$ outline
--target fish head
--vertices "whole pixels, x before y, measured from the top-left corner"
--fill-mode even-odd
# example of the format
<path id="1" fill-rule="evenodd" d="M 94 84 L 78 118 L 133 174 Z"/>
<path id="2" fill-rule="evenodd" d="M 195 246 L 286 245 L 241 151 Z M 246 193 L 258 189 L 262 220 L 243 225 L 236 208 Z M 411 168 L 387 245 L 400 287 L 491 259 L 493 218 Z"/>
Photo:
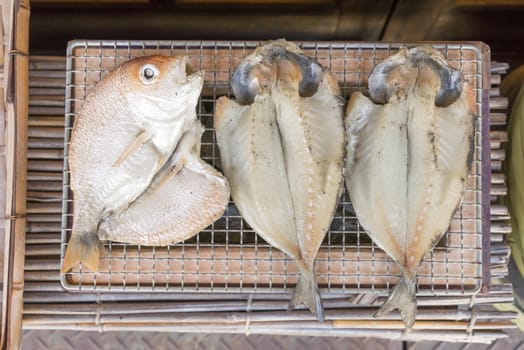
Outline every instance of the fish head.
<path id="1" fill-rule="evenodd" d="M 401 48 L 398 53 L 389 57 L 374 67 L 368 78 L 370 99 L 377 104 L 387 104 L 392 97 L 401 98 L 406 96 L 411 89 L 415 88 L 419 94 L 433 98 L 436 107 L 446 107 L 452 104 L 459 98 L 462 92 L 464 80 L 463 74 L 459 70 L 452 67 L 446 62 L 442 54 L 430 46 L 423 46 L 410 49 Z"/>
<path id="2" fill-rule="evenodd" d="M 304 55 L 300 49 L 296 44 L 287 42 L 281 39 L 273 42 L 267 45 L 266 56 L 267 64 L 277 65 L 277 76 L 278 80 L 285 82 L 292 88 L 297 89 L 300 97 L 311 97 L 317 92 L 323 77 L 323 67 L 314 58 Z"/>
<path id="3" fill-rule="evenodd" d="M 435 105 L 438 107 L 447 107 L 456 101 L 461 96 L 464 86 L 464 77 L 461 71 L 449 65 L 441 53 L 430 47 L 426 49 L 430 52 L 426 55 L 429 56 L 423 60 L 428 67 L 437 75 L 439 83 L 438 91 L 435 98 Z"/>
<path id="4" fill-rule="evenodd" d="M 256 95 L 269 91 L 276 84 L 283 84 L 287 88 L 298 91 L 299 97 L 311 97 L 317 92 L 323 78 L 324 70 L 322 66 L 314 59 L 303 54 L 299 47 L 296 44 L 280 39 L 271 42 L 257 49 L 254 53 L 250 55 L 238 66 L 233 74 L 231 81 L 232 90 L 239 104 L 244 105 L 248 105 L 254 102 Z"/>
<path id="5" fill-rule="evenodd" d="M 389 57 L 375 66 L 368 77 L 369 93 L 370 99 L 377 104 L 385 104 L 389 102 L 391 98 L 396 98 L 401 99 L 406 97 L 416 78 L 416 70 L 409 64 L 407 48 L 402 47 L 398 53 Z"/>
<path id="6" fill-rule="evenodd" d="M 253 103 L 257 95 L 271 88 L 272 82 L 276 79 L 273 77 L 277 74 L 272 66 L 273 65 L 265 63 L 262 58 L 257 55 L 250 55 L 235 69 L 231 79 L 231 85 L 232 91 L 237 101 L 241 105 L 249 105 Z"/>
<path id="7" fill-rule="evenodd" d="M 303 54 L 286 51 L 285 57 L 298 68 L 299 76 L 299 86 L 298 90 L 301 97 L 312 97 L 318 90 L 323 77 L 323 68 L 316 60 Z"/>
<path id="8" fill-rule="evenodd" d="M 199 97 L 203 84 L 203 72 L 193 73 L 192 69 L 186 56 L 147 56 L 129 60 L 124 68 L 127 79 L 127 101 L 133 114 L 139 119 L 170 120 L 177 117 L 183 109 L 179 106 L 195 106 Z"/>

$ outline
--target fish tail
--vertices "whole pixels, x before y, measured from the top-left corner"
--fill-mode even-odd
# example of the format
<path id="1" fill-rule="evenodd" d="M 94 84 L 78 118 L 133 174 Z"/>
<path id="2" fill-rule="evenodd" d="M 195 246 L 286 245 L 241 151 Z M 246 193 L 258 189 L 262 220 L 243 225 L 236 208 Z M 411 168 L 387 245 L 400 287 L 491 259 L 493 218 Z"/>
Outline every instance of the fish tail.
<path id="1" fill-rule="evenodd" d="M 305 305 L 316 317 L 320 322 L 324 322 L 324 311 L 315 274 L 313 270 L 314 269 L 302 271 L 290 302 L 288 310 L 291 310 L 301 303 Z"/>
<path id="2" fill-rule="evenodd" d="M 399 309 L 401 317 L 407 328 L 412 328 L 415 320 L 417 306 L 416 299 L 416 293 L 415 280 L 404 275 L 399 282 L 394 288 L 387 300 L 380 308 L 377 312 L 374 317 L 383 317 L 388 315 L 392 310 Z"/>
<path id="3" fill-rule="evenodd" d="M 81 263 L 90 270 L 94 272 L 98 272 L 99 268 L 100 253 L 99 248 L 99 240 L 96 234 L 90 232 L 88 233 L 79 233 L 73 232 L 67 246 L 62 265 L 61 272 L 65 273 L 78 264 Z"/>

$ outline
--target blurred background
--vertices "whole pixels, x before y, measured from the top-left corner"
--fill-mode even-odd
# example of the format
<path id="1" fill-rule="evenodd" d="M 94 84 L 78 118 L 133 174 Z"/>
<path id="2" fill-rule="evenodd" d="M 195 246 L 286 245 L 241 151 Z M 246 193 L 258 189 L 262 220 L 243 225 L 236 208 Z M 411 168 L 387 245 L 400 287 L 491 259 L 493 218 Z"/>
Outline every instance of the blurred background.
<path id="1" fill-rule="evenodd" d="M 68 39 L 112 39 L 221 40 L 265 40 L 283 37 L 289 40 L 309 40 L 422 41 L 434 40 L 445 41 L 460 40 L 483 41 L 491 47 L 493 59 L 506 61 L 515 67 L 524 62 L 524 0 L 373 0 L 276 0 L 270 1 L 254 0 L 37 0 L 31 0 L 30 48 L 33 54 L 64 54 Z"/>

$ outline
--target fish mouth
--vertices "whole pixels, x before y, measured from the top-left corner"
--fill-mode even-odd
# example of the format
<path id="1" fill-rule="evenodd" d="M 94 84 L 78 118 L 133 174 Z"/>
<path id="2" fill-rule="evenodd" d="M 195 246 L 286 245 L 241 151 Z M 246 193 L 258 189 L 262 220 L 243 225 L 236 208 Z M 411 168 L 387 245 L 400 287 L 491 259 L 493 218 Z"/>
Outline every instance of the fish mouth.
<path id="1" fill-rule="evenodd" d="M 265 46 L 257 53 L 243 61 L 235 70 L 230 82 L 233 93 L 238 103 L 242 105 L 249 105 L 253 103 L 257 94 L 261 91 L 261 88 L 272 83 L 276 80 L 274 73 L 277 67 L 287 61 L 292 63 L 300 71 L 301 75 L 298 87 L 298 92 L 301 97 L 312 97 L 318 90 L 323 77 L 323 68 L 316 60 L 300 53 L 291 51 L 285 47 L 278 43 L 270 43 Z"/>
<path id="2" fill-rule="evenodd" d="M 197 76 L 200 76 L 202 72 L 194 70 L 189 60 L 188 56 L 182 56 L 177 59 L 174 59 L 171 64 L 170 68 L 172 80 L 178 84 L 184 84 L 188 82 L 193 78 Z"/>

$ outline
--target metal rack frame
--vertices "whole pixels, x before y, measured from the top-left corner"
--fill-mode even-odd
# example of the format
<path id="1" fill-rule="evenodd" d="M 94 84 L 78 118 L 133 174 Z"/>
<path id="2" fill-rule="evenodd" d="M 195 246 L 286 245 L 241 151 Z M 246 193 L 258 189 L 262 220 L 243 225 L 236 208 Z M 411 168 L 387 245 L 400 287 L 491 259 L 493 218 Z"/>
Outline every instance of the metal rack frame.
<path id="1" fill-rule="evenodd" d="M 144 247 L 112 242 L 103 243 L 108 255 L 102 257 L 100 272 L 95 274 L 80 267 L 61 275 L 61 283 L 68 291 L 191 292 L 243 292 L 286 293 L 292 291 L 299 274 L 294 262 L 277 249 L 270 246 L 252 231 L 231 202 L 223 217 L 192 239 L 169 247 Z M 445 55 L 452 66 L 461 69 L 476 93 L 478 117 L 475 126 L 475 143 L 474 162 L 462 204 L 456 212 L 449 231 L 435 249 L 426 255 L 418 275 L 418 295 L 475 295 L 489 278 L 483 265 L 489 253 L 489 217 L 482 216 L 489 211 L 489 196 L 490 172 L 485 163 L 489 161 L 489 138 L 488 101 L 484 91 L 490 87 L 486 76 L 490 65 L 485 59 L 487 47 L 479 43 L 431 43 Z M 215 100 L 222 95 L 230 95 L 229 78 L 237 64 L 259 44 L 258 42 L 148 41 L 76 41 L 69 43 L 67 54 L 64 180 L 63 185 L 61 255 L 62 261 L 71 228 L 72 216 L 72 195 L 69 185 L 68 153 L 70 136 L 75 117 L 85 97 L 106 74 L 119 64 L 133 57 L 155 54 L 188 56 L 194 70 L 205 70 L 205 85 L 196 110 L 205 130 L 202 139 L 202 159 L 220 169 L 220 158 L 212 125 Z M 387 293 L 398 281 L 401 269 L 372 242 L 358 223 L 345 190 L 332 223 L 316 259 L 316 268 L 319 284 L 324 295 L 347 293 Z M 402 46 L 413 46 L 417 44 L 343 42 L 301 42 L 300 46 L 306 54 L 316 57 L 319 62 L 330 69 L 338 80 L 345 100 L 354 91 L 366 91 L 367 75 L 374 65 L 395 52 Z"/>

